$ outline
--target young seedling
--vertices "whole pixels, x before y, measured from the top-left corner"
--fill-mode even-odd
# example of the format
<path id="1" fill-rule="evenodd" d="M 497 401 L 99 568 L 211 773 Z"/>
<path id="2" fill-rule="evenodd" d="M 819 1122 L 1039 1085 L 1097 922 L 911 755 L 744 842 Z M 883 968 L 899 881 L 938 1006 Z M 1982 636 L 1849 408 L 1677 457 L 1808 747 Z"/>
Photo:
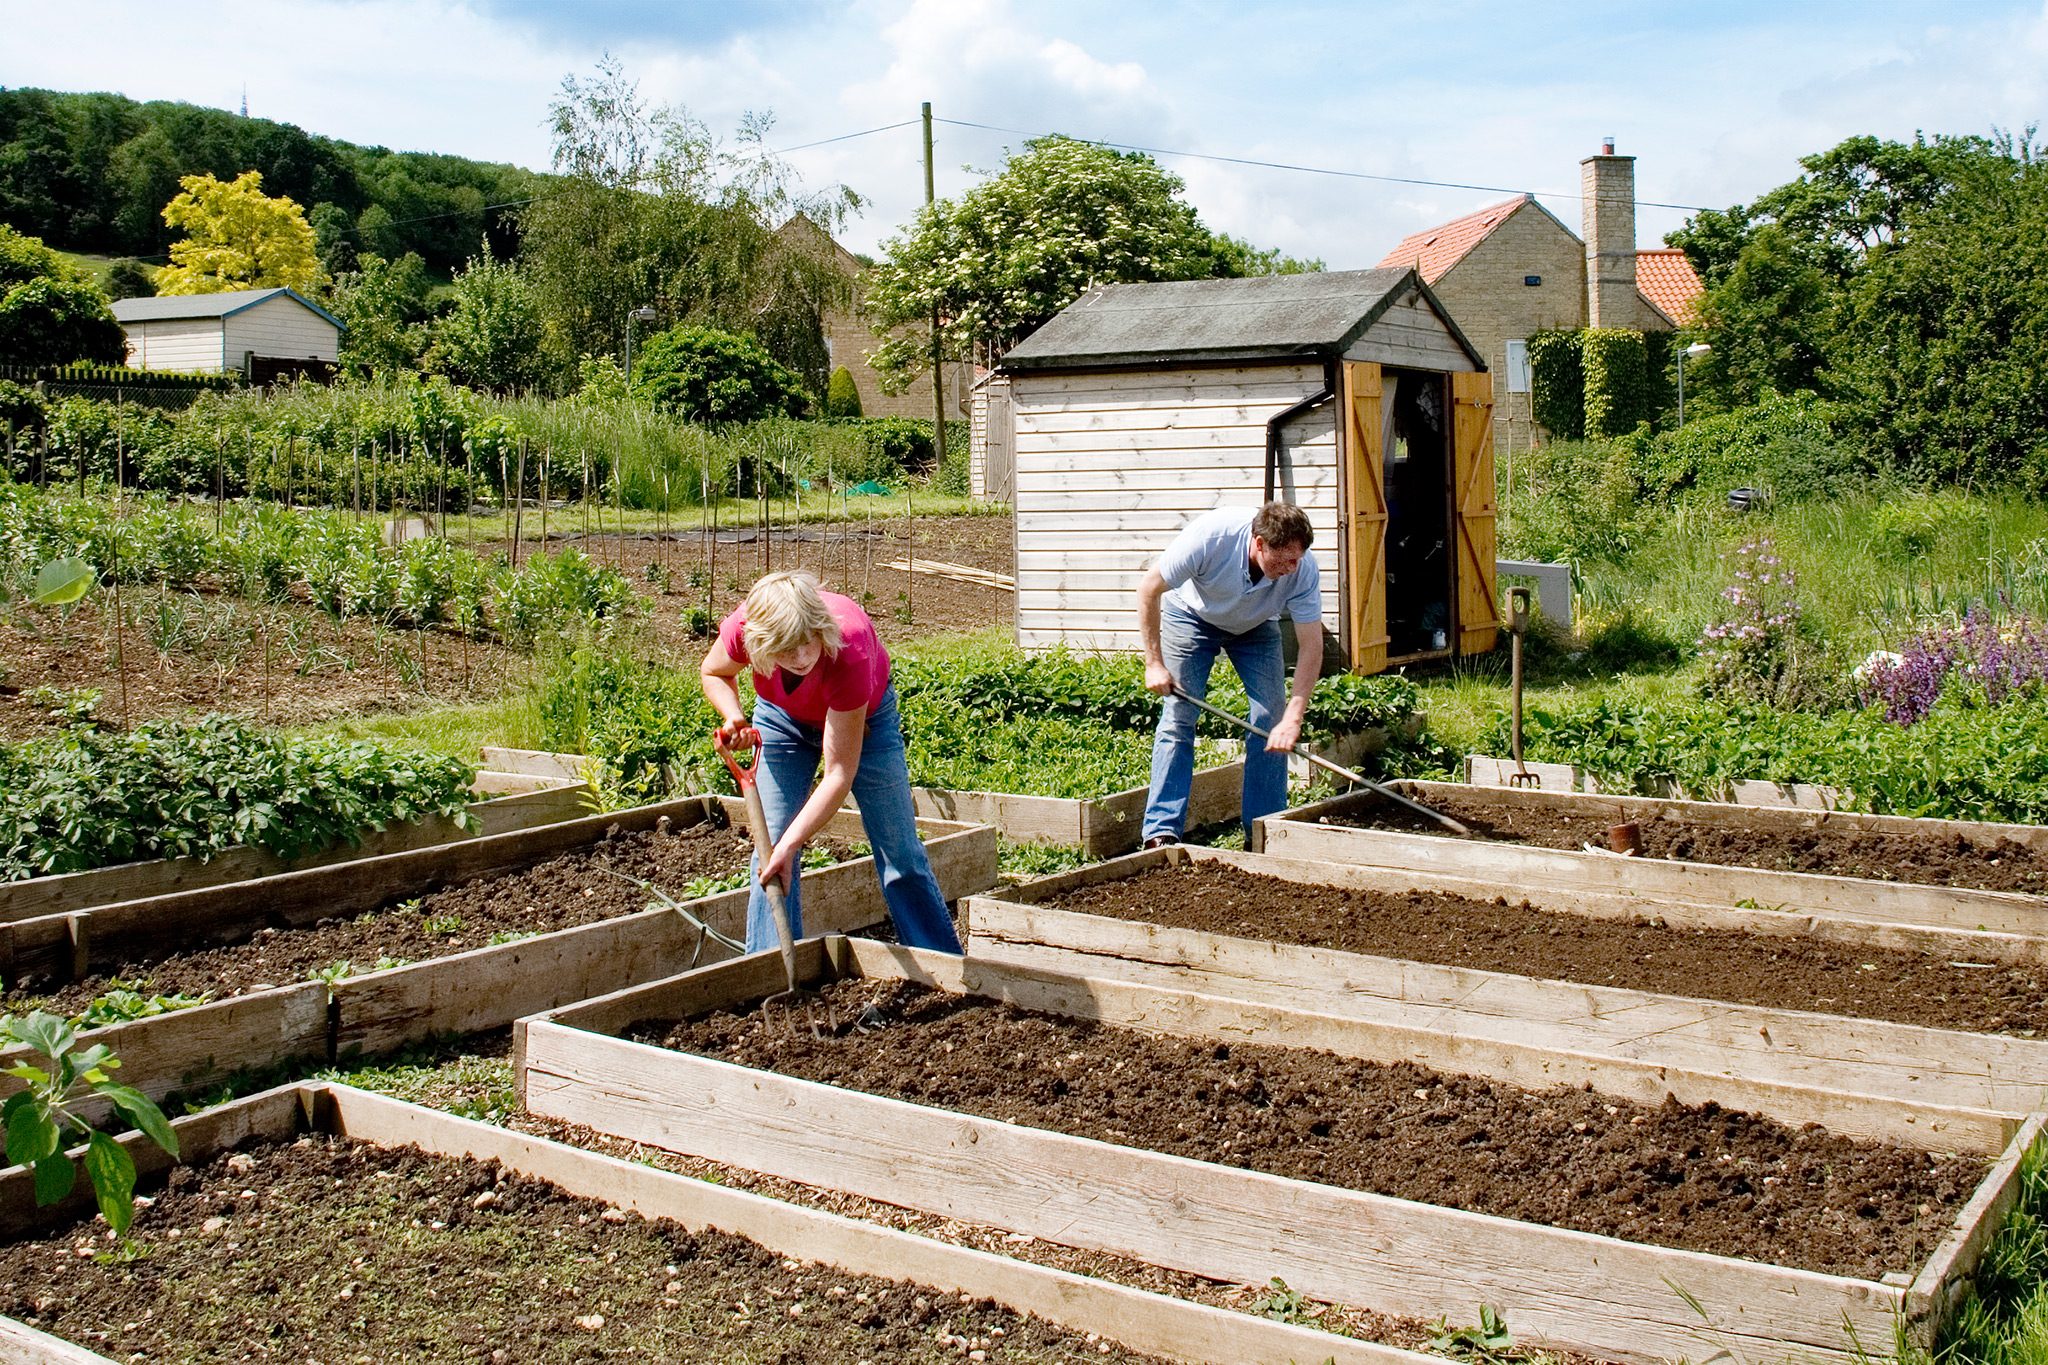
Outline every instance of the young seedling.
<path id="1" fill-rule="evenodd" d="M 35 1201 L 40 1205 L 54 1204 L 72 1193 L 77 1169 L 64 1148 L 66 1131 L 86 1140 L 85 1169 L 100 1210 L 117 1236 L 125 1238 L 133 1219 L 134 1161 L 120 1144 L 79 1117 L 75 1110 L 83 1102 L 101 1098 L 172 1157 L 178 1156 L 178 1140 L 158 1106 L 138 1090 L 113 1080 L 109 1075 L 120 1063 L 104 1043 L 76 1051 L 77 1031 L 65 1020 L 41 1010 L 22 1017 L 0 1015 L 0 1045 L 25 1045 L 40 1055 L 41 1065 L 23 1060 L 3 1072 L 25 1084 L 0 1107 L 7 1161 L 32 1168 Z"/>

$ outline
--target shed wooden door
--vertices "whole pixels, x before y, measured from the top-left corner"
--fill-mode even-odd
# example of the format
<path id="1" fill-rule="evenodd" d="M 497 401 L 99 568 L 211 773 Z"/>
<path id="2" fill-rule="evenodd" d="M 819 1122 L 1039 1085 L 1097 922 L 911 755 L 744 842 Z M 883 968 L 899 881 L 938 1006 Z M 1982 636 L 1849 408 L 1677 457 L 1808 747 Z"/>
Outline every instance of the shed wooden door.
<path id="1" fill-rule="evenodd" d="M 1360 673 L 1376 673 L 1386 666 L 1388 640 L 1385 599 L 1387 510 L 1385 491 L 1382 410 L 1382 367 L 1375 362 L 1348 362 L 1342 365 L 1344 504 L 1348 535 L 1345 547 L 1345 618 L 1351 670 Z"/>
<path id="2" fill-rule="evenodd" d="M 1486 372 L 1450 374 L 1453 405 L 1453 484 L 1456 494 L 1456 597 L 1458 605 L 1458 653 L 1483 653 L 1496 647 L 1498 622 L 1496 519 L 1492 375 Z"/>

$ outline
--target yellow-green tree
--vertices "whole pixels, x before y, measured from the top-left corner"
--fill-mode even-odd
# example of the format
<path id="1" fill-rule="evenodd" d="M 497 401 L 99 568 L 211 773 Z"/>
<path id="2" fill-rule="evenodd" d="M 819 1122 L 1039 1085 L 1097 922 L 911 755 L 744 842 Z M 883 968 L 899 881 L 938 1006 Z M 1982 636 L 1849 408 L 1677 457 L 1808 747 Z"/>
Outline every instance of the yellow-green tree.
<path id="1" fill-rule="evenodd" d="M 155 287 L 162 296 L 285 286 L 304 291 L 314 286 L 320 277 L 315 234 L 299 204 L 289 198 L 263 195 L 261 173 L 251 170 L 226 183 L 209 174 L 182 177 L 182 192 L 167 203 L 162 214 L 167 225 L 186 231 L 186 237 L 170 246 L 170 265 L 158 273 Z"/>

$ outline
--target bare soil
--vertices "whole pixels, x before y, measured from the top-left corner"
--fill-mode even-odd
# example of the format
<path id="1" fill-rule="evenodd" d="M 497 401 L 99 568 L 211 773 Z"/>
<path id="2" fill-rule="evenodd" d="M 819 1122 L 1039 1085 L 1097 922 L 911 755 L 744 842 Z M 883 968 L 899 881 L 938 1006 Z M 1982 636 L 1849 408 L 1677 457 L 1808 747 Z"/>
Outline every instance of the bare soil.
<path id="1" fill-rule="evenodd" d="M 959 1361 L 971 1347 L 997 1363 L 1149 1360 L 980 1300 L 791 1261 L 741 1238 L 642 1219 L 490 1164 L 310 1137 L 173 1170 L 168 1189 L 137 1217 L 132 1236 L 148 1250 L 144 1259 L 102 1264 L 91 1253 L 106 1246 L 103 1225 L 81 1224 L 0 1251 L 0 1310 L 115 1359 L 196 1362 L 234 1359 L 546 1361 L 709 1359 L 736 1362 Z"/>
<path id="2" fill-rule="evenodd" d="M 99 719 L 117 725 L 212 712 L 232 713 L 269 726 L 305 725 L 342 716 L 493 698 L 526 669 L 525 655 L 503 644 L 437 631 L 380 631 L 366 619 L 338 621 L 309 603 L 258 604 L 215 593 L 168 593 L 124 588 L 125 611 L 163 626 L 131 625 L 117 648 L 111 602 L 102 594 L 68 612 L 23 607 L 0 619 L 0 739 L 21 739 L 58 728 L 48 709 L 33 695 L 40 689 L 100 691 Z"/>
<path id="3" fill-rule="evenodd" d="M 679 900 L 695 877 L 730 877 L 745 870 L 752 847 L 743 824 L 727 827 L 699 823 L 662 833 L 613 831 L 590 849 L 564 854 L 515 873 L 492 875 L 387 904 L 374 912 L 297 927 L 267 927 L 250 940 L 138 955 L 116 967 L 65 985 L 30 978 L 10 982 L 0 1007 L 15 1010 L 39 1007 L 71 1015 L 119 983 L 147 994 L 209 995 L 217 999 L 307 979 L 342 962 L 350 965 L 349 975 L 484 947 L 503 936 L 551 932 L 646 910 L 651 897 L 630 879 L 647 881 Z M 852 844 L 827 839 L 823 844 L 841 860 L 853 855 Z"/>
<path id="4" fill-rule="evenodd" d="M 763 1023 L 757 1011 L 725 1012 L 648 1031 L 667 1047 L 906 1101 L 1297 1179 L 1656 1244 L 1874 1279 L 1887 1270 L 1914 1271 L 1933 1250 L 1987 1168 L 1987 1162 L 1862 1142 L 1706 1105 L 1644 1107 L 1582 1090 L 1525 1091 L 1403 1063 L 1383 1065 L 1311 1050 L 1162 1038 L 944 993 L 906 982 L 853 980 L 828 988 L 843 1028 L 825 1039 Z M 869 1004 L 890 1022 L 877 1032 L 854 1032 L 851 1023 Z"/>
<path id="5" fill-rule="evenodd" d="M 1640 821 L 1640 856 L 1780 871 L 1816 873 L 1898 882 L 2048 895 L 2048 855 L 2004 838 L 1989 848 L 1956 835 L 1860 833 L 1830 828 L 1777 832 L 1699 825 L 1674 817 Z M 1611 822 L 1471 795 L 1431 793 L 1424 803 L 1468 825 L 1478 840 L 1577 850 L 1589 843 L 1605 850 Z M 1453 837 L 1440 825 L 1391 802 L 1365 796 L 1355 808 L 1329 818 L 1329 823 Z"/>
<path id="6" fill-rule="evenodd" d="M 1294 882 L 1219 864 L 1190 862 L 1070 891 L 1047 900 L 1057 908 L 1144 923 L 1432 963 L 1793 1010 L 1813 1011 L 1976 1032 L 2037 1036 L 2048 1031 L 2048 970 L 2030 966 L 1966 966 L 1912 952 L 1832 944 L 1801 936 L 1673 927 L 1653 915 L 1637 920 L 1600 919 L 1535 908 L 1503 897 L 1488 901 L 1431 892 L 1396 894 Z"/>
<path id="7" fill-rule="evenodd" d="M 620 571 L 655 603 L 653 626 L 658 639 L 679 656 L 701 654 L 707 640 L 689 629 L 684 612 L 705 607 L 712 627 L 739 604 L 754 581 L 770 571 L 801 568 L 815 572 L 825 587 L 862 602 L 886 645 L 939 633 L 976 630 L 1014 621 L 1014 593 L 925 572 L 912 573 L 881 567 L 895 561 L 937 561 L 1008 575 L 1014 570 L 1013 526 L 1009 516 L 970 516 L 864 521 L 855 520 L 776 527 L 766 534 L 751 526 L 716 533 L 692 524 L 661 534 L 597 534 L 553 525 L 544 548 L 553 552 L 570 546 Z M 509 542 L 475 546 L 479 554 L 509 554 Z"/>

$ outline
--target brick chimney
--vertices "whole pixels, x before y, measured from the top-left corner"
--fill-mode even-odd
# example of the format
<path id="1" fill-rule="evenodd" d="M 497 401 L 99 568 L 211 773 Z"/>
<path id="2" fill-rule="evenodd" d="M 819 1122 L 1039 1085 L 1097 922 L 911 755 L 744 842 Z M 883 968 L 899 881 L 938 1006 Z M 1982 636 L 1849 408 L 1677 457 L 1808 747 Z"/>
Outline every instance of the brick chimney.
<path id="1" fill-rule="evenodd" d="M 1586 250 L 1587 320 L 1588 327 L 1628 327 L 1637 325 L 1640 317 L 1637 288 L 1633 157 L 1616 155 L 1612 137 L 1604 139 L 1601 152 L 1582 161 L 1582 233 Z"/>

